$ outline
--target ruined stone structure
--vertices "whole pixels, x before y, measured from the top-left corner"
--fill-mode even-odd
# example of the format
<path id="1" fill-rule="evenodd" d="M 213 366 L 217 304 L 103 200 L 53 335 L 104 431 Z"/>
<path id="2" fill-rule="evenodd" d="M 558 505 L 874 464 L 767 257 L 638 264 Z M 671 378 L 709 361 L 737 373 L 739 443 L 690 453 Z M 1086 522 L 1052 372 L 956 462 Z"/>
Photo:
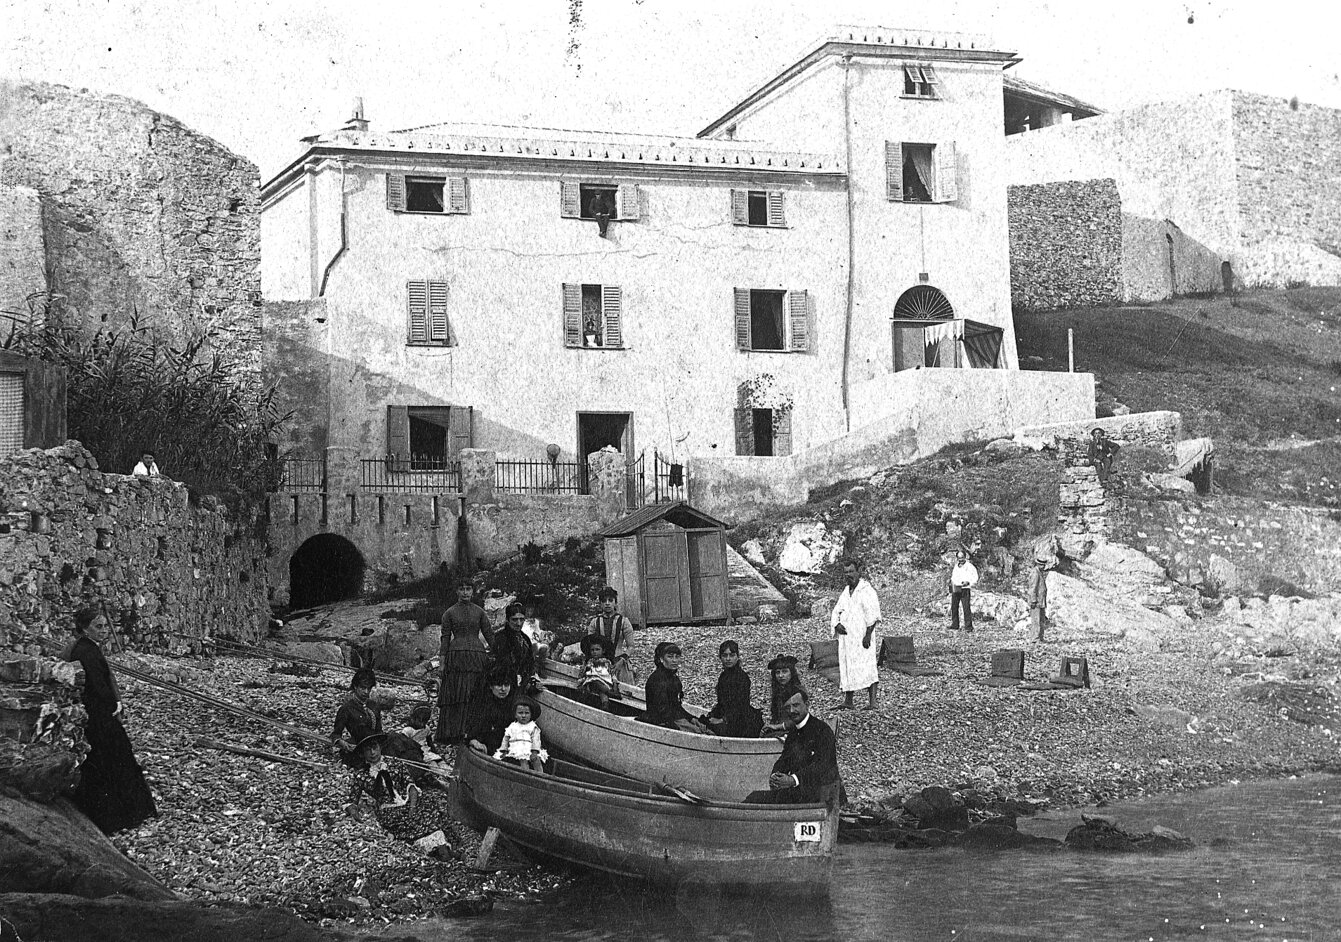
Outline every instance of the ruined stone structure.
<path id="1" fill-rule="evenodd" d="M 1122 225 L 1121 202 L 1115 181 L 1109 179 L 1012 186 L 1008 189 L 1010 228 L 1012 304 L 1019 310 L 1043 310 L 1121 302 L 1123 295 L 1122 268 Z"/>
<path id="2" fill-rule="evenodd" d="M 51 450 L 25 450 L 0 460 L 0 533 L 0 650 L 34 655 L 59 649 L 68 638 L 69 616 L 83 606 L 102 606 L 117 629 L 114 645 L 153 651 L 188 651 L 196 639 L 224 636 L 253 643 L 265 634 L 268 618 L 264 549 L 253 524 L 231 519 L 217 506 L 190 506 L 184 485 L 162 478 L 142 478 L 100 472 L 93 457 L 75 441 Z"/>
<path id="3" fill-rule="evenodd" d="M 1341 174 L 1341 110 L 1236 91 L 1218 91 L 1177 101 L 1149 104 L 1006 138 L 1007 181 L 1030 188 L 1015 190 L 1011 201 L 1012 251 L 1022 254 L 1013 279 L 1014 303 L 1020 307 L 1092 303 L 1086 291 L 1070 292 L 1054 268 L 1036 264 L 1042 248 L 1028 245 L 1038 217 L 1055 213 L 1059 198 L 1071 199 L 1079 220 L 1095 205 L 1108 203 L 1109 181 L 1115 181 L 1121 205 L 1121 289 L 1114 301 L 1148 301 L 1182 294 L 1221 291 L 1227 278 L 1236 286 L 1278 286 L 1341 283 L 1341 200 L 1334 183 Z M 1062 260 L 1074 276 L 1085 271 L 1074 256 Z M 1036 186 L 1071 181 L 1071 189 Z"/>
<path id="4" fill-rule="evenodd" d="M 0 86 L 0 230 L 6 236 L 0 252 L 0 275 L 4 275 L 3 309 L 22 311 L 23 295 L 49 290 L 64 297 L 65 308 L 86 322 L 125 322 L 132 314 L 177 338 L 200 327 L 218 331 L 217 343 L 243 356 L 252 371 L 260 368 L 260 255 L 258 173 L 254 165 L 214 141 L 134 100 L 44 83 Z"/>

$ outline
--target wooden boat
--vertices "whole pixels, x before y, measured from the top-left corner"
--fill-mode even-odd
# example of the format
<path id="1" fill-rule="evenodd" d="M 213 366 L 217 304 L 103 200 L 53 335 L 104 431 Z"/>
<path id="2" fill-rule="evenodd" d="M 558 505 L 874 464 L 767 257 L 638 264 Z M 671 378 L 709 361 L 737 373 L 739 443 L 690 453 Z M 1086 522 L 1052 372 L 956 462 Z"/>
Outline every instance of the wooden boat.
<path id="1" fill-rule="evenodd" d="M 707 799 L 739 801 L 753 791 L 767 788 L 768 777 L 782 750 L 782 741 L 776 737 L 747 739 L 696 734 L 640 722 L 633 717 L 646 708 L 641 689 L 620 685 L 624 700 L 612 700 L 608 711 L 584 702 L 574 677 L 548 668 L 542 676 L 544 687 L 536 698 L 542 710 L 540 723 L 546 745 L 605 771 L 649 782 L 672 785 Z"/>
<path id="2" fill-rule="evenodd" d="M 717 885 L 729 890 L 777 890 L 785 893 L 826 892 L 837 831 L 837 810 L 822 805 L 772 805 L 686 801 L 662 787 L 552 759 L 544 775 L 463 748 L 457 758 L 458 783 L 465 805 L 480 822 L 496 827 L 514 843 L 535 854 L 672 889 L 690 884 Z"/>

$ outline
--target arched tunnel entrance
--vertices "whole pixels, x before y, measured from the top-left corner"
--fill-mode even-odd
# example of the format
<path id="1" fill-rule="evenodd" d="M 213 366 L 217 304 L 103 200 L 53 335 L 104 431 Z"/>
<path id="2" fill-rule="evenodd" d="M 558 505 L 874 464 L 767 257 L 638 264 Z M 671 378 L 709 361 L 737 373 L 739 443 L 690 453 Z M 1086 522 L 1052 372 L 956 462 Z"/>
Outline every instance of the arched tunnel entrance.
<path id="1" fill-rule="evenodd" d="M 332 534 L 319 534 L 308 539 L 294 553 L 289 562 L 290 606 L 294 610 L 356 597 L 362 592 L 365 567 L 364 559 L 353 543 L 343 537 Z"/>

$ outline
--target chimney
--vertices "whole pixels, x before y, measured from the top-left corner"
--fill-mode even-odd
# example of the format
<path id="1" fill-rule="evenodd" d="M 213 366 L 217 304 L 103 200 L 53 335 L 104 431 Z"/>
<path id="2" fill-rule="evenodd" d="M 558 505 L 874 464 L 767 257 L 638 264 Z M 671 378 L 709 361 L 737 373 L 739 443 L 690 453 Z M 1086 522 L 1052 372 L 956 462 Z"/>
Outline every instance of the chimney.
<path id="1" fill-rule="evenodd" d="M 369 127 L 369 123 L 364 116 L 364 111 L 363 98 L 360 96 L 354 98 L 352 112 L 342 129 L 362 132 L 366 132 Z"/>

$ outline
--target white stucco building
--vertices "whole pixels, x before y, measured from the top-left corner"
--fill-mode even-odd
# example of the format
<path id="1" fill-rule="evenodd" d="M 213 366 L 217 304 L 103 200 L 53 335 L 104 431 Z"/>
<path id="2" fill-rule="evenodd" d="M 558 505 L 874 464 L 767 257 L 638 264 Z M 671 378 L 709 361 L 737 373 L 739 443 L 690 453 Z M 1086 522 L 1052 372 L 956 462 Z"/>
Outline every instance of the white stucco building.
<path id="1" fill-rule="evenodd" d="M 994 433 L 1002 423 L 1042 423 L 1094 414 L 1090 378 L 1018 374 L 1010 304 L 1002 71 L 1016 59 L 979 36 L 844 27 L 821 42 L 691 138 L 451 125 L 377 133 L 359 115 L 340 131 L 307 139 L 304 153 L 263 187 L 262 241 L 268 363 L 296 417 L 292 450 L 449 457 L 467 445 L 518 458 L 542 458 L 552 443 L 566 461 L 611 444 L 631 457 L 651 447 L 704 468 L 727 458 L 800 456 L 829 448 L 883 420 L 946 425 L 931 439 Z M 912 374 L 925 366 L 955 367 L 973 414 L 957 418 L 953 403 L 926 404 L 927 391 Z"/>

